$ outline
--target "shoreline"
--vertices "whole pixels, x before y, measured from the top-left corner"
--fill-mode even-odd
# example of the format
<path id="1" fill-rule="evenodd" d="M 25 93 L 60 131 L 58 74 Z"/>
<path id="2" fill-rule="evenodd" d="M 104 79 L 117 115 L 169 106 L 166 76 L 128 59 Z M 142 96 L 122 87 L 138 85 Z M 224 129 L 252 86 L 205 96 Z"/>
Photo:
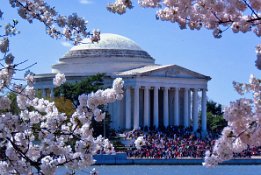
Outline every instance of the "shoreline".
<path id="1" fill-rule="evenodd" d="M 95 155 L 94 158 L 97 162 L 93 165 L 202 165 L 204 159 L 200 158 L 187 158 L 167 159 L 157 159 L 127 158 L 127 154 L 125 153 L 118 153 L 114 155 Z M 219 165 L 261 165 L 261 157 L 254 157 L 252 158 L 242 158 L 232 159 L 224 162 Z"/>

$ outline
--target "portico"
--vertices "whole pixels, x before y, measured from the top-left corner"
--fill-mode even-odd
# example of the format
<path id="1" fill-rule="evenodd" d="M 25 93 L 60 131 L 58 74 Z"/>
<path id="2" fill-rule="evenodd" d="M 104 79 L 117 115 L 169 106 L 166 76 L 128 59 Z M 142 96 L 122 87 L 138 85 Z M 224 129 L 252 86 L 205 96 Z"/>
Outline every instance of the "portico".
<path id="1" fill-rule="evenodd" d="M 125 99 L 125 117 L 126 115 L 125 126 L 126 129 L 137 129 L 145 126 L 149 127 L 153 126 L 157 128 L 162 126 L 166 127 L 170 125 L 189 127 L 192 126 L 194 131 L 201 129 L 202 132 L 206 132 L 206 102 L 207 82 L 210 78 L 206 76 L 193 72 L 176 65 L 171 65 L 167 66 L 149 66 L 145 69 L 139 69 L 123 72 L 119 74 L 125 79 L 125 90 L 126 94 Z M 165 74 L 169 71 L 179 71 L 175 75 Z M 199 128 L 199 110 L 201 113 L 201 128 Z M 130 94 L 133 90 L 134 95 L 132 98 Z M 134 103 L 131 103 L 132 99 Z M 133 113 L 133 119 L 131 117 Z M 141 101 L 143 105 L 140 104 Z M 134 104 L 134 106 L 130 105 Z"/>

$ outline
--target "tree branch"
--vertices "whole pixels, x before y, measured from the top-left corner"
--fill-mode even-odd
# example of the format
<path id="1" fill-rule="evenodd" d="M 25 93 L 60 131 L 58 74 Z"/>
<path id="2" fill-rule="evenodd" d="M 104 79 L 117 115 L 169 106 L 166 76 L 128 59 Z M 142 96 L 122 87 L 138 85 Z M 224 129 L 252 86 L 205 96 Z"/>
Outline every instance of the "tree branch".
<path id="1" fill-rule="evenodd" d="M 252 12 L 258 19 L 259 17 L 257 13 L 256 13 L 254 9 L 250 6 L 246 0 L 242 0 Z"/>

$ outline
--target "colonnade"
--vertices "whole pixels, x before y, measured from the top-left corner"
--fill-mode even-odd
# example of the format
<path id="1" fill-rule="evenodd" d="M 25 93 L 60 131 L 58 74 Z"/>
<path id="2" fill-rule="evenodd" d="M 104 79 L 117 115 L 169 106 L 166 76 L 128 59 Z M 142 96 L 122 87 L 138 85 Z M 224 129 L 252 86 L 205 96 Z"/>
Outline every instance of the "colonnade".
<path id="1" fill-rule="evenodd" d="M 166 127 L 172 124 L 176 126 L 180 126 L 181 125 L 185 127 L 193 126 L 193 131 L 197 131 L 199 128 L 199 106 L 201 106 L 201 132 L 207 132 L 206 105 L 207 101 L 206 94 L 206 89 L 192 88 L 170 87 L 163 87 L 155 86 L 151 87 L 147 86 L 139 86 L 131 87 L 129 86 L 125 88 L 125 129 L 137 129 L 140 127 L 151 126 L 151 122 L 157 129 L 160 124 L 160 119 L 165 127 Z M 159 112 L 159 90 L 163 90 L 163 99 L 161 99 L 162 105 L 163 114 Z M 171 90 L 175 97 L 169 98 Z M 144 117 L 141 124 L 140 117 Z M 201 100 L 199 97 L 199 92 L 201 92 Z M 174 114 L 170 114 L 170 110 L 172 110 Z M 175 122 L 170 123 L 170 119 Z M 151 105 L 151 100 L 153 100 L 153 104 Z M 174 101 L 174 105 L 172 101 L 171 103 L 172 98 Z M 141 100 L 144 104 L 140 104 Z M 143 105 L 143 109 L 139 108 Z M 149 114 L 152 112 L 154 114 Z M 201 105 L 199 104 L 201 101 Z"/>
<path id="2" fill-rule="evenodd" d="M 188 127 L 191 126 L 193 127 L 193 131 L 197 131 L 199 128 L 199 106 L 201 106 L 201 131 L 206 133 L 207 129 L 207 120 L 206 103 L 207 105 L 206 89 L 204 88 L 171 87 L 147 86 L 127 86 L 125 89 L 125 129 L 138 129 L 139 127 L 150 126 L 153 124 L 157 129 L 160 125 L 160 119 L 164 127 L 171 125 Z M 42 92 L 40 96 L 54 98 L 54 88 L 42 88 L 37 90 Z M 163 112 L 159 112 L 160 109 L 159 104 L 159 91 L 160 89 L 163 93 L 161 101 L 163 108 L 161 109 Z M 141 123 L 140 117 L 143 117 L 143 123 Z M 201 99 L 199 99 L 199 92 L 201 92 Z M 169 97 L 172 91 L 172 99 Z M 144 94 L 141 96 L 140 90 Z M 141 102 L 145 104 L 140 104 Z M 150 102 L 153 101 L 153 104 Z"/>
<path id="3" fill-rule="evenodd" d="M 37 91 L 41 93 L 41 97 L 46 98 L 44 97 L 48 97 L 53 98 L 54 96 L 54 88 L 40 88 L 42 89 L 38 88 Z"/>

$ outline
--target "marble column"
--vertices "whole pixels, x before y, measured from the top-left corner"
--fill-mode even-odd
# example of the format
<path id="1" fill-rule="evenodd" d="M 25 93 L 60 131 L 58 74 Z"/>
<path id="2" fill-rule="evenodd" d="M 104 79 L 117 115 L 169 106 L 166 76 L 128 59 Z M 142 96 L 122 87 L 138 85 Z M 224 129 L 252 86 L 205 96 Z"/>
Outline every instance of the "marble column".
<path id="1" fill-rule="evenodd" d="M 131 129 L 131 96 L 130 87 L 126 87 L 125 92 L 125 118 L 126 116 L 125 124 L 125 128 L 127 129 Z"/>
<path id="2" fill-rule="evenodd" d="M 205 135 L 207 131 L 207 110 L 206 106 L 207 106 L 206 89 L 203 89 L 202 92 L 202 99 L 201 104 L 202 116 L 201 120 L 202 124 L 201 122 L 202 128 L 202 134 Z"/>
<path id="3" fill-rule="evenodd" d="M 192 113 L 193 119 L 193 131 L 196 132 L 198 128 L 198 91 L 199 90 L 195 89 L 193 91 L 193 115 Z"/>
<path id="4" fill-rule="evenodd" d="M 179 126 L 180 124 L 179 108 L 179 88 L 175 88 L 175 92 L 174 107 L 174 124 L 175 126 Z"/>
<path id="5" fill-rule="evenodd" d="M 159 87 L 155 86 L 154 89 L 154 118 L 153 123 L 156 128 L 158 128 L 159 124 L 159 115 L 158 111 L 159 113 L 158 108 L 158 91 Z"/>
<path id="6" fill-rule="evenodd" d="M 149 101 L 150 97 L 150 87 L 146 86 L 144 88 L 144 126 L 146 126 L 150 127 L 150 99 Z"/>
<path id="7" fill-rule="evenodd" d="M 164 121 L 164 126 L 165 128 L 168 127 L 169 123 L 169 106 L 168 97 L 169 99 L 168 94 L 169 87 L 168 89 L 168 87 L 164 87 L 164 103 L 163 101 L 164 109 L 164 118 L 163 123 Z"/>
<path id="8" fill-rule="evenodd" d="M 189 108 L 189 94 L 188 96 L 189 92 L 188 88 L 185 88 L 184 91 L 184 127 L 188 127 L 189 125 L 189 112 L 188 114 Z"/>
<path id="9" fill-rule="evenodd" d="M 50 91 L 50 98 L 53 99 L 54 97 L 54 88 L 51 88 Z"/>
<path id="10" fill-rule="evenodd" d="M 192 116 L 192 112 L 191 108 L 192 104 L 190 103 L 192 103 L 191 96 L 191 91 L 192 90 L 188 89 L 188 114 L 189 122 L 189 126 L 191 126 Z"/>
<path id="11" fill-rule="evenodd" d="M 137 85 L 134 89 L 134 129 L 139 129 L 139 88 Z"/>
<path id="12" fill-rule="evenodd" d="M 46 96 L 46 89 L 44 87 L 42 90 L 42 97 L 45 98 Z"/>

